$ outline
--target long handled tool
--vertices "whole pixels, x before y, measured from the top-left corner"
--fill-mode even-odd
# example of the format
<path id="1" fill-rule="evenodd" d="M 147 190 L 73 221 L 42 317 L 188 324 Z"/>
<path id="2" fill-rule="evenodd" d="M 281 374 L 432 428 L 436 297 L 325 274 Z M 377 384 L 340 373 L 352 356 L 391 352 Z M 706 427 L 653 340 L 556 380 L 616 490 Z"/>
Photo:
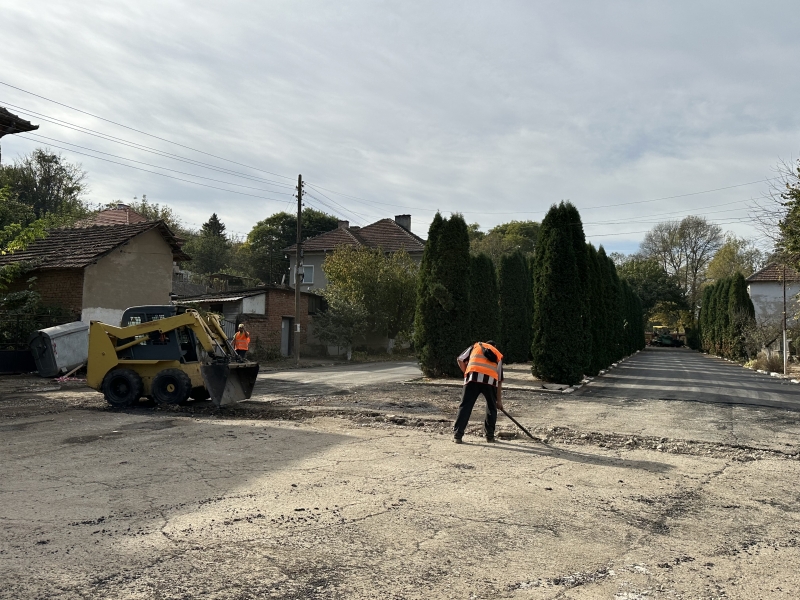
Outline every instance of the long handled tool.
<path id="1" fill-rule="evenodd" d="M 536 438 L 523 426 L 507 412 L 503 407 L 499 409 L 516 425 L 526 434 L 532 439 L 536 441 L 541 441 Z"/>

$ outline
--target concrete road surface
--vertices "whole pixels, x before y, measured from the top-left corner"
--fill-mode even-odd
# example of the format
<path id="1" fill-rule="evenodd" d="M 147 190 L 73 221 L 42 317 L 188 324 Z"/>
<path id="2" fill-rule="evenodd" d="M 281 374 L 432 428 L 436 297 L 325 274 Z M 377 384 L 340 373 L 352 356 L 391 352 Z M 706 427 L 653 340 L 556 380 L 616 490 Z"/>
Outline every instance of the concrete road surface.
<path id="1" fill-rule="evenodd" d="M 656 348 L 648 347 L 643 351 L 630 357 L 604 376 L 595 379 L 579 393 L 584 398 L 612 398 L 674 400 L 753 405 L 795 410 L 800 408 L 800 385 L 749 370 L 719 358 L 694 352 L 688 349 Z"/>
<path id="2" fill-rule="evenodd" d="M 385 362 L 358 364 L 344 364 L 260 373 L 254 389 L 253 400 L 274 396 L 302 396 L 340 394 L 358 387 L 396 383 L 420 377 L 421 372 L 416 362 Z"/>

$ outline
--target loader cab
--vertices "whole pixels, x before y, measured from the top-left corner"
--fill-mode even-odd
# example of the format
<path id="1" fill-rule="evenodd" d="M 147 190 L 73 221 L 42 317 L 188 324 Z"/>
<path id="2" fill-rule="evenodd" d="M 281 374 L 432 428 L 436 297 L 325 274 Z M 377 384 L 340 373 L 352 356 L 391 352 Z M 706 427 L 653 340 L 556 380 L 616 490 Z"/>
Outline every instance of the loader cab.
<path id="1" fill-rule="evenodd" d="M 197 341 L 193 331 L 185 327 L 177 329 L 161 332 L 156 331 L 139 337 L 142 341 L 138 344 L 119 353 L 120 358 L 136 360 L 178 360 L 182 362 L 194 362 L 198 361 L 197 350 Z M 154 305 L 133 307 L 126 309 L 122 316 L 121 326 L 125 327 L 159 320 L 182 314 L 187 310 L 183 307 L 178 307 L 170 305 Z M 134 340 L 131 338 L 120 341 L 119 345 Z"/>

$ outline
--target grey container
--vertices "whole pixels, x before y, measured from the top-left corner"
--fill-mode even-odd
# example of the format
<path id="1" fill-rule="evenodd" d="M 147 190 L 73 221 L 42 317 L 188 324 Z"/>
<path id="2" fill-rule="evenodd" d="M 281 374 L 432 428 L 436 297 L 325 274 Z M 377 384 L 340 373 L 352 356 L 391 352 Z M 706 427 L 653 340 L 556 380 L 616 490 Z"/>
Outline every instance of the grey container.
<path id="1" fill-rule="evenodd" d="M 79 321 L 36 331 L 29 339 L 29 345 L 35 361 L 38 373 L 41 377 L 54 377 L 60 374 L 65 373 L 85 363 L 88 358 L 88 337 L 89 325 Z"/>

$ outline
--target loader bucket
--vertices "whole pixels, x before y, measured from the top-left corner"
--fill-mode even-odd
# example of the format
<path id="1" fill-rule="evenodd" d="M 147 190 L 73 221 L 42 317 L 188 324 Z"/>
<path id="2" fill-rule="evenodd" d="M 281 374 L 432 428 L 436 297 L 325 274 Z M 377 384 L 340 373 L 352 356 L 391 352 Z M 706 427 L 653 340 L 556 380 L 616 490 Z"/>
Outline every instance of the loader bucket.
<path id="1" fill-rule="evenodd" d="M 201 374 L 210 396 L 216 406 L 227 406 L 251 397 L 253 389 L 259 369 L 258 363 L 249 362 L 243 363 L 228 363 L 200 365 Z"/>

